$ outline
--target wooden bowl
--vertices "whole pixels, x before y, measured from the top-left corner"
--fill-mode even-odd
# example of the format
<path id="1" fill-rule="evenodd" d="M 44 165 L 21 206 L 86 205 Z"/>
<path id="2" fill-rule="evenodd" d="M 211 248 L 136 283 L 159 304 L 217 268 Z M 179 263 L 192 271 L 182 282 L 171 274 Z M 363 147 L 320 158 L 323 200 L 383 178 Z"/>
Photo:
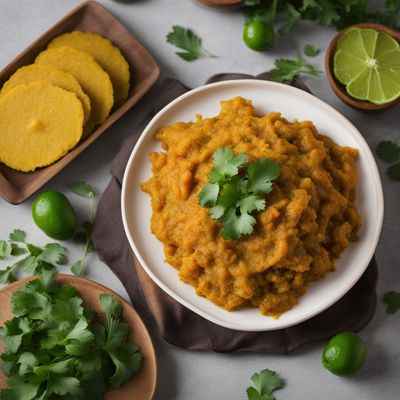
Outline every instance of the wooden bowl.
<path id="1" fill-rule="evenodd" d="M 59 274 L 57 278 L 58 283 L 64 285 L 72 285 L 78 290 L 82 297 L 86 306 L 98 313 L 100 319 L 104 318 L 104 314 L 101 309 L 99 302 L 99 295 L 105 293 L 114 295 L 123 305 L 123 314 L 122 318 L 130 327 L 129 339 L 137 343 L 143 355 L 143 363 L 140 372 L 129 381 L 118 389 L 109 389 L 105 396 L 105 400 L 130 400 L 134 399 L 147 400 L 152 400 L 155 391 L 157 376 L 157 362 L 151 338 L 144 324 L 139 316 L 130 304 L 117 294 L 109 289 L 97 283 L 90 280 L 70 275 Z M 0 290 L 0 326 L 3 326 L 4 322 L 12 318 L 12 314 L 10 304 L 12 294 L 19 288 L 36 277 L 29 277 L 16 282 L 9 285 Z M 0 368 L 0 389 L 7 388 L 7 378 Z M 3 343 L 0 339 L 0 352 L 3 352 Z"/>
<path id="2" fill-rule="evenodd" d="M 241 6 L 242 6 L 243 0 L 198 0 L 198 2 L 209 7 L 213 7 L 217 9 L 224 10 L 229 10 L 237 8 Z"/>
<path id="3" fill-rule="evenodd" d="M 17 204 L 24 201 L 75 158 L 101 135 L 126 112 L 146 93 L 159 77 L 159 68 L 150 54 L 113 15 L 97 2 L 93 1 L 88 1 L 83 3 L 69 13 L 35 41 L 0 72 L 0 88 L 19 67 L 33 63 L 39 52 L 45 49 L 48 43 L 56 36 L 74 30 L 94 32 L 106 37 L 120 49 L 130 65 L 132 80 L 128 97 L 122 105 L 112 111 L 107 120 L 72 150 L 59 160 L 49 166 L 38 169 L 33 172 L 22 172 L 14 170 L 0 163 L 0 196 L 10 203 Z"/>
<path id="4" fill-rule="evenodd" d="M 346 104 L 356 109 L 366 111 L 377 111 L 386 109 L 392 107 L 400 102 L 400 97 L 391 102 L 379 105 L 378 104 L 374 104 L 368 101 L 358 100 L 352 97 L 346 92 L 345 87 L 335 78 L 333 70 L 333 58 L 337 42 L 340 36 L 346 31 L 351 28 L 357 27 L 360 28 L 368 28 L 387 33 L 398 41 L 400 42 L 400 32 L 389 28 L 383 25 L 374 23 L 360 23 L 349 26 L 337 33 L 328 46 L 325 56 L 325 69 L 327 78 L 330 85 L 335 94 Z"/>

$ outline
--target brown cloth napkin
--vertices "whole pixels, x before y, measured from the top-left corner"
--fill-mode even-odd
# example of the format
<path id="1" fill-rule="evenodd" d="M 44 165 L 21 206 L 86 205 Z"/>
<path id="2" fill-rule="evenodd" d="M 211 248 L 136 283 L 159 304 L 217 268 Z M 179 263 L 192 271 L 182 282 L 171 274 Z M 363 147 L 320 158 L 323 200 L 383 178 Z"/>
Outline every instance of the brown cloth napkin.
<path id="1" fill-rule="evenodd" d="M 187 349 L 212 350 L 220 352 L 247 351 L 275 353 L 288 353 L 308 343 L 327 338 L 341 331 L 359 331 L 369 323 L 375 312 L 377 300 L 376 292 L 377 272 L 377 265 L 374 258 L 357 284 L 340 300 L 324 312 L 304 322 L 286 329 L 267 332 L 252 332 L 236 331 L 221 327 L 205 319 L 178 303 L 158 287 L 147 275 L 134 258 L 123 228 L 120 209 L 121 184 L 126 164 L 133 148 L 143 129 L 158 110 L 189 89 L 177 81 L 167 78 L 153 95 L 155 99 L 154 107 L 142 123 L 123 144 L 119 153 L 112 164 L 111 170 L 113 176 L 109 185 L 101 197 L 98 207 L 93 230 L 93 241 L 100 257 L 117 275 L 125 287 L 135 308 L 143 315 L 151 314 L 164 338 L 170 343 Z M 211 78 L 207 83 L 231 79 L 255 78 L 249 75 L 235 74 L 220 74 Z M 306 85 L 297 80 L 293 85 L 307 91 Z M 256 78 L 265 79 L 265 75 L 261 75 Z"/>

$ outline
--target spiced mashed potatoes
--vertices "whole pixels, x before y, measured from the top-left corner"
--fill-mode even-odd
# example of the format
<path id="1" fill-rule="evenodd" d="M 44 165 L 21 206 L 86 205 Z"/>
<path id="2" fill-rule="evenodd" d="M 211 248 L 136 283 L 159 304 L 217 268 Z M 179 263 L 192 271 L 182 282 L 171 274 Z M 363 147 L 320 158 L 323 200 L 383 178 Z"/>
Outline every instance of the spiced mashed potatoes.
<path id="1" fill-rule="evenodd" d="M 356 166 L 357 150 L 340 146 L 327 137 L 320 134 L 311 121 L 289 122 L 276 112 L 257 117 L 251 101 L 238 97 L 228 101 L 222 101 L 220 115 L 205 119 L 197 115 L 197 122 L 180 122 L 160 129 L 156 136 L 165 151 L 150 154 L 154 174 L 141 188 L 151 196 L 152 211 L 151 229 L 158 239 L 163 242 L 166 261 L 177 269 L 181 280 L 194 286 L 198 295 L 204 296 L 229 311 L 245 307 L 258 307 L 262 314 L 276 317 L 293 307 L 306 291 L 309 282 L 319 280 L 335 268 L 334 262 L 351 242 L 356 240 L 361 221 L 355 202 L 357 177 Z M 252 162 L 267 156 L 280 163 L 281 172 L 274 184 L 272 193 L 267 196 L 265 210 L 254 215 L 257 221 L 253 234 L 242 237 L 238 240 L 226 240 L 221 235 L 221 223 L 208 217 L 208 210 L 199 205 L 198 195 L 201 189 L 208 181 L 208 174 L 212 167 L 212 155 L 219 147 L 230 147 L 235 154 L 246 153 Z"/>

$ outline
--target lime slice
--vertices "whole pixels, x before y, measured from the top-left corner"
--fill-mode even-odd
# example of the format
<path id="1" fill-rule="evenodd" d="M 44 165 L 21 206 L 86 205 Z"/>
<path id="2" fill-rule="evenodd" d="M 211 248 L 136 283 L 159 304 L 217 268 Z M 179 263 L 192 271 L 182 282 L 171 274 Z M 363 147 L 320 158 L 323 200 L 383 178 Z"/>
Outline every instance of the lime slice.
<path id="1" fill-rule="evenodd" d="M 346 86 L 346 90 L 350 96 L 357 99 L 370 101 L 375 104 L 383 104 L 394 100 L 400 96 L 400 45 L 394 38 L 385 33 L 370 29 L 351 28 L 341 35 L 338 41 L 334 55 L 333 70 L 336 77 L 340 82 Z"/>

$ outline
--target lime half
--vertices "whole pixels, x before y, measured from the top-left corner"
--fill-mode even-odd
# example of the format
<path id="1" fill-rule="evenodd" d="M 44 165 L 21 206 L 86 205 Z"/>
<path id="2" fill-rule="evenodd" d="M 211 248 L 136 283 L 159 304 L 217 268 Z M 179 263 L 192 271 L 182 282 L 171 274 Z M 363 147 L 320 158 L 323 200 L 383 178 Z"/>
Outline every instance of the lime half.
<path id="1" fill-rule="evenodd" d="M 400 45 L 394 38 L 385 33 L 370 29 L 351 28 L 342 34 L 339 38 L 334 56 L 334 61 L 333 70 L 336 77 L 340 82 L 346 86 L 347 93 L 354 98 L 369 101 L 375 104 L 383 104 L 394 100 L 400 96 Z"/>

